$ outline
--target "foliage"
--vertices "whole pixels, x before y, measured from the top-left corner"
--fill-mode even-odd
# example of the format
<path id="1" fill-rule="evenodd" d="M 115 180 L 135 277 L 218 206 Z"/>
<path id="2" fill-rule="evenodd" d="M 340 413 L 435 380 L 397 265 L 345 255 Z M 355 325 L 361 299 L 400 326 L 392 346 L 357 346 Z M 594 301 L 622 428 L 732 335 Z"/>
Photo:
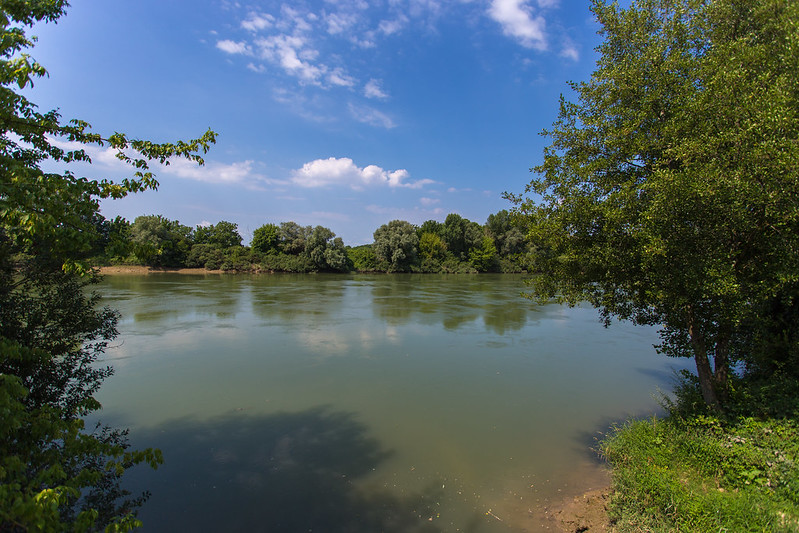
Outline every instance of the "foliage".
<path id="1" fill-rule="evenodd" d="M 313 229 L 309 226 L 303 227 L 292 221 L 280 223 L 279 236 L 279 247 L 282 252 L 291 255 L 297 255 L 305 251 L 307 237 Z"/>
<path id="2" fill-rule="evenodd" d="M 442 239 L 438 234 L 429 232 L 424 232 L 420 234 L 418 249 L 419 247 L 419 254 L 423 260 L 443 260 L 446 256 L 447 249 L 446 245 Z"/>
<path id="3" fill-rule="evenodd" d="M 387 270 L 388 266 L 380 263 L 375 254 L 373 247 L 370 245 L 362 245 L 354 247 L 347 248 L 347 254 L 353 266 L 353 269 L 360 272 L 374 272 Z"/>
<path id="4" fill-rule="evenodd" d="M 256 251 L 263 254 L 276 252 L 278 250 L 279 236 L 279 226 L 272 224 L 266 224 L 253 231 L 253 235 L 251 243 L 251 247 Z"/>
<path id="5" fill-rule="evenodd" d="M 156 267 L 179 267 L 185 265 L 193 240 L 193 232 L 189 227 L 159 215 L 138 216 L 131 226 L 130 231 L 133 253 L 143 264 Z"/>
<path id="6" fill-rule="evenodd" d="M 191 248 L 186 260 L 186 266 L 190 268 L 204 268 L 210 270 L 219 270 L 225 260 L 225 252 L 222 250 L 209 244 L 194 244 Z"/>
<path id="7" fill-rule="evenodd" d="M 308 233 L 307 239 L 305 244 L 304 255 L 308 257 L 313 266 L 315 271 L 324 271 L 328 270 L 339 271 L 348 271 L 350 266 L 342 239 L 336 238 L 334 233 L 329 229 L 321 226 L 317 226 Z"/>
<path id="8" fill-rule="evenodd" d="M 799 4 L 782 0 L 635 0 L 628 9 L 596 0 L 592 8 L 603 28 L 597 68 L 588 82 L 571 84 L 579 99 L 575 104 L 562 98 L 559 118 L 545 134 L 553 140 L 526 191 L 541 195 L 537 201 L 511 196 L 530 221 L 530 239 L 537 248 L 535 268 L 542 274 L 532 280 L 536 299 L 556 298 L 572 304 L 585 299 L 600 309 L 608 324 L 613 317 L 662 326 L 662 353 L 695 358 L 704 401 L 717 407 L 727 399 L 732 362 L 742 359 L 764 370 L 778 353 L 789 359 L 770 366 L 798 368 L 795 326 L 789 333 L 784 326 L 796 317 L 799 276 L 799 144 L 795 143 L 799 133 Z M 775 335 L 786 340 L 770 348 L 764 342 Z M 774 304 L 791 319 L 770 314 Z"/>
<path id="9" fill-rule="evenodd" d="M 411 231 L 407 230 L 407 258 L 392 266 L 390 259 L 376 256 L 374 245 L 347 247 L 329 228 L 305 226 L 290 221 L 278 224 L 266 224 L 254 230 L 251 247 L 236 245 L 241 239 L 234 223 L 223 222 L 194 230 L 160 215 L 138 216 L 132 225 L 119 218 L 110 222 L 103 219 L 96 225 L 104 231 L 94 253 L 95 260 L 101 264 L 121 260 L 120 256 L 132 252 L 132 261 L 158 267 L 172 267 L 205 268 L 211 270 L 313 272 L 327 271 L 340 272 L 356 271 L 383 272 L 398 270 L 437 273 L 473 273 L 481 271 L 522 272 L 530 251 L 522 230 L 524 219 L 509 215 L 506 210 L 488 218 L 494 222 L 494 231 L 456 215 L 449 218 L 451 227 L 460 227 L 473 241 L 466 256 L 457 256 L 449 251 L 443 239 L 445 224 L 430 219 L 414 231 L 420 240 L 414 246 Z M 414 227 L 405 221 L 394 221 L 397 227 Z M 498 229 L 497 220 L 502 220 L 501 235 Z M 497 248 L 501 241 L 507 254 Z M 105 237 L 106 232 L 114 232 L 111 238 Z"/>
<path id="10" fill-rule="evenodd" d="M 389 271 L 409 271 L 417 256 L 418 238 L 415 227 L 408 222 L 399 220 L 393 220 L 375 230 L 373 248 L 377 259 L 389 263 Z"/>
<path id="11" fill-rule="evenodd" d="M 477 224 L 466 219 L 457 214 L 451 213 L 445 219 L 442 229 L 442 237 L 449 251 L 457 258 L 462 259 L 466 259 L 472 248 L 481 245 L 483 233 L 481 227 Z"/>
<path id="12" fill-rule="evenodd" d="M 739 392 L 731 402 L 730 414 L 721 417 L 703 402 L 696 378 L 690 377 L 679 384 L 676 401 L 667 401 L 669 418 L 633 421 L 615 429 L 601 444 L 601 451 L 613 465 L 613 486 L 612 513 L 618 531 L 799 531 L 799 401 L 796 396 L 799 386 L 795 380 L 765 394 L 761 387 L 748 380 L 741 380 L 736 384 Z M 793 405 L 785 410 L 787 399 Z"/>
<path id="13" fill-rule="evenodd" d="M 225 221 L 221 221 L 216 224 L 205 226 L 198 226 L 193 233 L 193 242 L 196 244 L 207 244 L 222 249 L 228 248 L 236 246 L 241 246 L 242 238 L 238 232 L 238 228 L 237 224 Z"/>
<path id="14" fill-rule="evenodd" d="M 486 272 L 495 271 L 498 267 L 498 254 L 494 239 L 487 235 L 483 236 L 481 245 L 472 248 L 469 255 L 470 261 L 477 271 L 482 272 Z"/>
<path id="15" fill-rule="evenodd" d="M 269 254 L 263 257 L 261 261 L 261 269 L 265 271 L 282 272 L 305 273 L 314 271 L 314 266 L 309 257 L 302 255 L 296 255 L 281 253 Z"/>
<path id="16" fill-rule="evenodd" d="M 126 432 L 100 427 L 87 433 L 82 418 L 100 407 L 93 395 L 112 370 L 95 366 L 98 358 L 116 333 L 117 314 L 108 309 L 98 309 L 96 297 L 88 294 L 88 286 L 97 279 L 89 270 L 87 261 L 102 249 L 111 254 L 128 229 L 119 220 L 108 224 L 99 214 L 99 199 L 120 198 L 158 185 L 148 166 L 149 160 L 168 165 L 171 157 L 183 157 L 199 163 L 216 136 L 212 130 L 194 141 L 159 144 L 118 133 L 105 137 L 93 132 L 89 124 L 79 119 L 63 123 L 57 111 L 39 112 L 34 104 L 15 90 L 32 86 L 35 78 L 46 75 L 45 69 L 24 52 L 34 41 L 25 30 L 37 22 L 54 22 L 63 15 L 67 4 L 64 0 L 0 0 L 0 210 L 0 409 L 4 414 L 0 432 L 0 530 L 82 531 L 106 528 L 110 531 L 127 530 L 138 524 L 133 513 L 143 498 L 129 499 L 118 483 L 126 468 L 145 461 L 154 466 L 161 460 L 157 451 L 128 452 Z M 40 169 L 46 161 L 49 168 L 74 162 L 90 162 L 87 147 L 106 146 L 116 150 L 117 158 L 131 165 L 132 177 L 118 181 L 81 178 L 66 170 L 60 174 Z"/>

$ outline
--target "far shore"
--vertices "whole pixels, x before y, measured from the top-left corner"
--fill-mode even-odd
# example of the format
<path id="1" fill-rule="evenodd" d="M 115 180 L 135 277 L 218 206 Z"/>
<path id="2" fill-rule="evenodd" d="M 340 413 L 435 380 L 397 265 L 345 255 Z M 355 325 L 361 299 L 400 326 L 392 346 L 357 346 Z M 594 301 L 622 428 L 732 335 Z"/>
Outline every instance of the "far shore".
<path id="1" fill-rule="evenodd" d="M 98 267 L 100 274 L 105 275 L 128 274 L 135 274 L 139 275 L 150 274 L 170 273 L 185 274 L 219 274 L 232 273 L 219 270 L 210 270 L 203 268 L 156 268 L 139 265 L 117 265 L 113 266 L 106 266 Z"/>

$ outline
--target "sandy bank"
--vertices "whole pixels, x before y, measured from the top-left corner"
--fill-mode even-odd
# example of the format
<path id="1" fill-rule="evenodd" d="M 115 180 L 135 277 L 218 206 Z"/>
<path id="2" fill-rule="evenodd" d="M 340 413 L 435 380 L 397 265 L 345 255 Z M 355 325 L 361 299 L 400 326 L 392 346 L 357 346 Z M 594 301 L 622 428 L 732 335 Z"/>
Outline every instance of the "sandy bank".
<path id="1" fill-rule="evenodd" d="M 99 267 L 99 271 L 103 275 L 130 274 L 144 275 L 168 273 L 187 274 L 224 274 L 225 272 L 221 270 L 210 270 L 202 268 L 183 268 L 177 269 L 157 268 L 153 268 L 145 266 L 133 265 L 119 265 L 115 266 L 109 266 Z"/>

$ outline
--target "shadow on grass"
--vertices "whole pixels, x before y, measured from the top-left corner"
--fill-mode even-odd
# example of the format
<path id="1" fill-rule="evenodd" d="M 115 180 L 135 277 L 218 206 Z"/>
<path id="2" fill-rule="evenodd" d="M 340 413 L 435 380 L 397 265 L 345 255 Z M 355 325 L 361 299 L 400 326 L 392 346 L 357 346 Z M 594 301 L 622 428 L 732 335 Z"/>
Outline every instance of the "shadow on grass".
<path id="1" fill-rule="evenodd" d="M 164 452 L 165 464 L 156 471 L 130 471 L 130 483 L 150 489 L 153 495 L 139 514 L 145 525 L 143 531 L 187 531 L 352 532 L 436 532 L 440 530 L 427 520 L 434 514 L 435 496 L 422 494 L 399 497 L 385 492 L 364 493 L 354 484 L 390 456 L 352 414 L 317 408 L 299 413 L 282 413 L 258 416 L 237 413 L 210 420 L 181 419 L 166 423 L 149 431 L 137 430 L 135 446 L 156 446 Z"/>

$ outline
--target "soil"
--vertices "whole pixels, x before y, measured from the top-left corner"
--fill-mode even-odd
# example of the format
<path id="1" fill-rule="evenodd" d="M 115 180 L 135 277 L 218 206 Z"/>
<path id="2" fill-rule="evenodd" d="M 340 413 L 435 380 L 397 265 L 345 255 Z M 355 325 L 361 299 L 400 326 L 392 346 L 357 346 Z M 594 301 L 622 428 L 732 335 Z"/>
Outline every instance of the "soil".
<path id="1" fill-rule="evenodd" d="M 202 268 L 183 268 L 177 269 L 153 268 L 145 266 L 133 265 L 119 265 L 115 266 L 109 266 L 99 267 L 101 275 L 132 274 L 143 275 L 165 273 L 192 274 L 220 274 L 225 272 L 218 270 L 209 270 Z"/>
<path id="2" fill-rule="evenodd" d="M 565 533 L 589 533 L 612 532 L 613 528 L 608 516 L 608 507 L 610 496 L 610 487 L 589 491 L 581 496 L 574 497 L 571 501 L 565 501 L 550 509 L 548 513 L 552 518 L 557 526 Z"/>

